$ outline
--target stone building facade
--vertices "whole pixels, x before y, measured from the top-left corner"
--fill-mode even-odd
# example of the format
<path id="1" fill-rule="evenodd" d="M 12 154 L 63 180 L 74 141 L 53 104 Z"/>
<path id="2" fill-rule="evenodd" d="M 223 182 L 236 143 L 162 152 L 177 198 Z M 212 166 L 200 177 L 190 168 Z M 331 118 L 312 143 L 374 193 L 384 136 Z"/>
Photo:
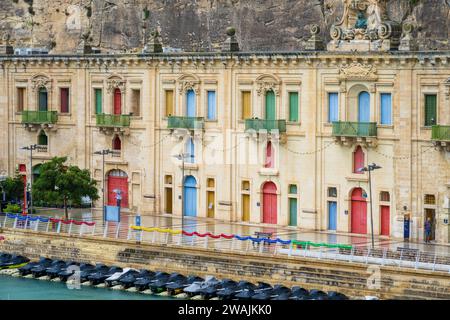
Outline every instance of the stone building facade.
<path id="1" fill-rule="evenodd" d="M 332 40 L 325 51 L 317 27 L 312 28 L 312 36 L 307 46 L 311 51 L 293 52 L 239 52 L 231 31 L 222 52 L 200 53 L 160 53 L 157 41 L 152 40 L 147 53 L 122 55 L 84 54 L 29 56 L 1 55 L 0 60 L 0 144 L 1 150 L 0 169 L 11 176 L 17 170 L 30 176 L 29 153 L 19 148 L 34 144 L 42 145 L 33 154 L 33 172 L 38 175 L 38 165 L 56 156 L 68 156 L 71 163 L 90 170 L 100 186 L 105 181 L 106 202 L 114 204 L 115 190 L 120 189 L 123 195 L 122 206 L 140 214 L 167 214 L 206 217 L 228 221 L 286 225 L 302 229 L 364 234 L 371 232 L 371 211 L 374 234 L 404 238 L 407 219 L 410 238 L 423 240 L 425 220 L 430 217 L 433 227 L 432 238 L 441 243 L 449 243 L 450 150 L 450 52 L 414 51 L 406 28 L 400 38 L 399 26 L 389 24 L 380 8 L 371 7 L 375 1 L 367 1 L 365 9 L 381 15 L 368 18 L 370 29 L 361 21 L 355 30 L 358 9 L 349 7 L 341 24 L 332 27 Z M 110 148 L 116 152 L 105 156 L 105 171 L 102 170 L 102 156 L 93 152 Z M 374 163 L 382 168 L 369 172 L 360 170 Z"/>

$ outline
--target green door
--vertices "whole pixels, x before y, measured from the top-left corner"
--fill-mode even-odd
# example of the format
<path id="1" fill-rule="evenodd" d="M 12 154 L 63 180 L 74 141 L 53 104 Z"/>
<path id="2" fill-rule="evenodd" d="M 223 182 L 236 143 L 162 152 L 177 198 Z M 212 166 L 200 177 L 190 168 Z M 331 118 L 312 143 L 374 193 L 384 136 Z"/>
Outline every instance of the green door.
<path id="1" fill-rule="evenodd" d="M 297 199 L 295 198 L 289 198 L 289 210 L 290 214 L 289 225 L 292 226 L 297 226 Z"/>
<path id="2" fill-rule="evenodd" d="M 265 115 L 265 119 L 268 120 L 274 120 L 276 119 L 275 100 L 275 95 L 273 91 L 267 91 L 266 94 L 266 100 Z"/>

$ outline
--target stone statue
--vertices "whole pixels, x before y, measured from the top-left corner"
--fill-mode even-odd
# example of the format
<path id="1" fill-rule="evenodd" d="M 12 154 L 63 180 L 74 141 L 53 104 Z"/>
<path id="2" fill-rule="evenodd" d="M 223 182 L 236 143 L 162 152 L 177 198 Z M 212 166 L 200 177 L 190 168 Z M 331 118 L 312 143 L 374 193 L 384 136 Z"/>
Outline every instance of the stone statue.
<path id="1" fill-rule="evenodd" d="M 373 30 L 378 28 L 382 23 L 384 14 L 385 14 L 385 3 L 379 0 L 369 0 L 369 4 L 367 10 L 368 19 L 367 20 L 367 27 L 369 30 Z"/>
<path id="2" fill-rule="evenodd" d="M 361 10 L 358 14 L 357 18 L 358 18 L 355 24 L 355 28 L 358 29 L 367 29 L 368 25 L 368 22 L 363 12 Z"/>

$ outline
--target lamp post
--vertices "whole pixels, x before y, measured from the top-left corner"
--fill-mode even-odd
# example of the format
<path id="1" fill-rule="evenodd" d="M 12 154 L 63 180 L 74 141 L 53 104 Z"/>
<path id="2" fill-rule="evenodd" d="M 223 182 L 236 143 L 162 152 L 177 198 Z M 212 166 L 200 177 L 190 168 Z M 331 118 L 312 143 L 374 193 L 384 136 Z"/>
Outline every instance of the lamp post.
<path id="1" fill-rule="evenodd" d="M 362 172 L 369 172 L 369 185 L 370 203 L 370 207 L 371 227 L 371 234 L 372 248 L 374 248 L 374 240 L 373 221 L 373 211 L 372 207 L 373 207 L 372 195 L 371 182 L 371 171 L 378 170 L 376 169 L 380 169 L 383 167 L 376 165 L 374 162 L 366 167 L 360 168 L 359 171 Z"/>
<path id="2" fill-rule="evenodd" d="M 185 172 L 184 174 L 185 168 L 185 158 L 189 157 L 191 155 L 188 153 L 182 153 L 180 154 L 172 156 L 177 159 L 182 161 L 182 180 L 181 184 L 182 190 L 181 194 L 182 212 L 182 217 L 184 214 L 184 184 Z"/>
<path id="3" fill-rule="evenodd" d="M 105 150 L 102 150 L 94 152 L 94 154 L 98 155 L 102 155 L 102 204 L 103 218 L 103 222 L 104 222 L 106 217 L 105 206 L 105 155 L 114 154 L 116 154 L 120 152 L 108 149 L 103 149 Z"/>
<path id="4" fill-rule="evenodd" d="M 32 194 L 33 178 L 33 164 L 32 159 L 33 155 L 33 151 L 39 148 L 40 147 L 36 144 L 33 144 L 33 145 L 22 147 L 21 150 L 29 150 L 30 152 L 30 208 L 28 208 L 28 214 L 32 214 L 33 212 L 33 198 Z M 26 200 L 24 205 L 28 206 Z"/>

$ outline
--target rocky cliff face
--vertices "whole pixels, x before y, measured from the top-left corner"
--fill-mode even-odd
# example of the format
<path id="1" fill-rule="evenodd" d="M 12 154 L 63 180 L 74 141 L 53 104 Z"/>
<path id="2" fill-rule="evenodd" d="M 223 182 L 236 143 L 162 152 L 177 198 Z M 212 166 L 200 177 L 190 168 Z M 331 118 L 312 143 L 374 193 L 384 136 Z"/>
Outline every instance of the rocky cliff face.
<path id="1" fill-rule="evenodd" d="M 241 50 L 249 51 L 264 50 L 299 50 L 303 48 L 303 42 L 310 37 L 309 26 L 314 23 L 321 27 L 323 36 L 328 40 L 329 28 L 342 14 L 342 0 L 0 0 L 0 33 L 9 33 L 16 47 L 48 47 L 54 53 L 73 53 L 79 42 L 82 34 L 91 29 L 92 44 L 106 51 L 130 51 L 142 46 L 144 25 L 147 34 L 156 28 L 161 32 L 163 46 L 181 49 L 185 51 L 208 51 L 217 49 L 225 38 L 225 27 L 235 26 Z M 388 9 L 391 19 L 397 22 L 410 22 L 416 26 L 415 36 L 421 49 L 436 50 L 450 50 L 450 0 L 389 0 Z M 144 24 L 142 19 L 145 7 L 149 10 Z"/>

